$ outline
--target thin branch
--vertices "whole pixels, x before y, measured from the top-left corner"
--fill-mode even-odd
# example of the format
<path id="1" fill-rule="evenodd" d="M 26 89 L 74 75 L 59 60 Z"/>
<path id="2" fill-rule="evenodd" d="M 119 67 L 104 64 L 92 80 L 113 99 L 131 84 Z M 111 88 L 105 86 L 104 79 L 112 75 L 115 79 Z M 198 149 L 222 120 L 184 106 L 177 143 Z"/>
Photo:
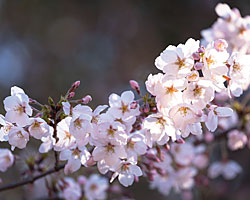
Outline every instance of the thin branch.
<path id="1" fill-rule="evenodd" d="M 12 189 L 18 187 L 28 184 L 31 184 L 35 182 L 35 181 L 48 175 L 59 171 L 65 167 L 65 164 L 61 165 L 56 168 L 53 167 L 53 168 L 45 172 L 33 177 L 29 177 L 25 179 L 18 182 L 16 182 L 4 185 L 0 187 L 0 192 Z"/>

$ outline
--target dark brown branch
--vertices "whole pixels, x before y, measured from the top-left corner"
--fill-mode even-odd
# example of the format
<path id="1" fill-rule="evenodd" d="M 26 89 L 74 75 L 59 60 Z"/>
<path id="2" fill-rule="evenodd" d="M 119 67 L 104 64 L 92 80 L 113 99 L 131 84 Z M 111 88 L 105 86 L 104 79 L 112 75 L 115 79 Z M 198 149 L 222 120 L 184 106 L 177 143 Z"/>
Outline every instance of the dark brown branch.
<path id="1" fill-rule="evenodd" d="M 61 165 L 60 165 L 56 168 L 53 167 L 53 168 L 45 172 L 35 176 L 26 178 L 25 179 L 18 182 L 16 182 L 4 185 L 0 187 L 0 192 L 16 188 L 27 184 L 31 184 L 35 182 L 37 180 L 46 176 L 54 173 L 58 171 L 59 171 L 65 167 L 65 164 Z"/>

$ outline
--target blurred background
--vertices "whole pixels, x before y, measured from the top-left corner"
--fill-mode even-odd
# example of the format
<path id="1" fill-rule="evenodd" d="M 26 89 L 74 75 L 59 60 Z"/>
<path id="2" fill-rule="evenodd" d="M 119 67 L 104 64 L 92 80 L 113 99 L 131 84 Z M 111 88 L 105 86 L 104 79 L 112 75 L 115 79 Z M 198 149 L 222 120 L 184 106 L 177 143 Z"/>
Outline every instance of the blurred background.
<path id="1" fill-rule="evenodd" d="M 49 95 L 57 101 L 62 93 L 63 95 L 75 80 L 81 80 L 81 85 L 76 96 L 81 97 L 90 94 L 93 98 L 92 105 L 107 104 L 109 95 L 114 92 L 119 94 L 129 88 L 128 80 L 133 79 L 139 81 L 143 87 L 148 74 L 158 72 L 154 65 L 154 60 L 167 45 L 172 44 L 184 43 L 190 37 L 199 39 L 201 30 L 210 27 L 217 17 L 214 10 L 218 0 L 197 0 L 175 1 L 160 0 L 156 1 L 122 0 L 95 1 L 75 0 L 21 0 L 0 0 L 0 97 L 2 101 L 9 94 L 11 86 L 16 85 L 22 87 L 29 96 L 45 104 Z M 156 192 L 151 192 L 146 185 L 141 184 L 134 187 L 137 199 L 165 199 Z M 243 16 L 250 13 L 250 0 L 232 0 L 230 1 L 222 1 L 233 7 L 238 7 Z M 245 185 L 237 194 L 237 198 L 230 197 L 234 199 L 245 199 L 244 191 L 250 188 L 247 179 L 242 178 Z M 243 150 L 240 155 L 247 153 Z M 3 105 L 1 108 L 1 113 L 3 113 Z M 19 197 L 13 199 L 23 199 Z M 166 199 L 176 199 L 170 197 Z"/>

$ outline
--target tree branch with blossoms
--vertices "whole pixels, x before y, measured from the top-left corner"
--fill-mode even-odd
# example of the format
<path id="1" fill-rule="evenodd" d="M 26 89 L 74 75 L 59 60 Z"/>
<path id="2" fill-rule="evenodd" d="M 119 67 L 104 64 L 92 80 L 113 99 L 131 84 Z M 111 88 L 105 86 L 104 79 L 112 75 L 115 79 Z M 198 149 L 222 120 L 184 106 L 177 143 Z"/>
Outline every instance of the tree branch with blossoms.
<path id="1" fill-rule="evenodd" d="M 12 153 L 16 148 L 25 149 L 31 137 L 41 142 L 39 149 L 40 157 L 32 156 L 24 160 L 27 167 L 23 172 L 24 180 L 1 186 L 0 191 L 8 190 L 28 184 L 36 185 L 36 180 L 64 169 L 64 175 L 77 174 L 80 169 L 84 169 L 82 174 L 76 180 L 70 177 L 56 177 L 52 180 L 46 180 L 46 186 L 50 194 L 64 199 L 79 199 L 83 197 L 87 199 L 120 199 L 130 196 L 119 186 L 108 183 L 108 178 L 112 184 L 117 178 L 121 185 L 127 187 L 139 181 L 139 177 L 143 176 L 149 180 L 151 189 L 155 188 L 164 195 L 168 195 L 172 191 L 178 193 L 192 195 L 190 190 L 196 186 L 203 187 L 211 186 L 212 180 L 221 175 L 228 180 L 234 179 L 242 171 L 242 167 L 235 161 L 229 159 L 227 150 L 234 151 L 243 148 L 249 142 L 250 110 L 247 100 L 241 105 L 235 101 L 250 85 L 250 43 L 249 39 L 250 27 L 245 25 L 248 21 L 240 16 L 238 12 L 225 4 L 218 4 L 216 11 L 220 18 L 220 26 L 216 23 L 212 28 L 201 32 L 205 39 L 201 45 L 199 40 L 188 39 L 185 44 L 180 44 L 176 46 L 170 45 L 156 58 L 155 63 L 160 72 L 154 75 L 150 74 L 145 83 L 148 92 L 144 96 L 137 81 L 131 80 L 129 84 L 139 97 L 137 100 L 133 91 L 126 91 L 119 95 L 114 93 L 109 96 L 108 105 L 99 105 L 93 110 L 88 104 L 92 99 L 89 94 L 80 99 L 73 99 L 81 81 L 76 81 L 67 92 L 56 104 L 50 96 L 48 100 L 48 105 L 44 105 L 28 97 L 24 90 L 15 86 L 11 88 L 11 95 L 4 99 L 5 116 L 0 115 L 0 142 L 9 142 L 12 152 L 8 149 L 0 149 L 0 171 L 4 172 L 13 165 L 16 158 Z M 217 161 L 209 163 L 219 142 L 221 146 L 219 156 L 215 157 Z M 46 161 L 50 162 L 48 155 L 53 152 L 54 166 L 48 169 L 44 166 Z M 227 30 L 227 38 L 216 38 L 216 33 Z M 236 46 L 243 41 L 246 46 Z M 230 32 L 233 26 L 237 31 Z M 102 175 L 96 174 L 96 170 Z"/>

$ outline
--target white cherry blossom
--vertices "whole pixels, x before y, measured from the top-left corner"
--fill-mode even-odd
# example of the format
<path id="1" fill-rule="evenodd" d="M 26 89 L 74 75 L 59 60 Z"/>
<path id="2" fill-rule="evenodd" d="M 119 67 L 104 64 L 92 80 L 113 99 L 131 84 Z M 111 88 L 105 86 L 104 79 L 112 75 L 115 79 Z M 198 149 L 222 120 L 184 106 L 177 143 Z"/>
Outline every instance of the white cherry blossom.
<path id="1" fill-rule="evenodd" d="M 97 174 L 92 174 L 86 181 L 86 182 L 84 185 L 84 193 L 85 197 L 89 200 L 103 200 L 107 198 L 107 190 L 109 186 L 108 181 L 105 177 L 102 177 Z"/>
<path id="2" fill-rule="evenodd" d="M 234 130 L 230 131 L 227 135 L 228 139 L 227 145 L 228 143 L 228 147 L 232 150 L 236 150 L 241 149 L 247 144 L 248 139 L 245 133 L 242 132 L 238 130 Z"/>
<path id="3" fill-rule="evenodd" d="M 208 116 L 205 122 L 206 126 L 210 132 L 211 130 L 213 133 L 216 129 L 218 125 L 218 118 L 221 117 L 228 117 L 232 116 L 233 112 L 233 110 L 232 109 L 227 107 L 222 107 L 212 106 L 209 108 L 210 110 L 208 114 Z"/>
<path id="4" fill-rule="evenodd" d="M 73 173 L 74 172 L 78 170 L 81 166 L 82 165 L 86 165 L 87 162 L 90 157 L 90 153 L 88 151 L 86 147 L 83 147 L 75 146 L 68 149 L 62 150 L 60 153 L 60 160 L 66 160 L 68 161 L 64 169 L 65 174 Z"/>
<path id="5" fill-rule="evenodd" d="M 33 118 L 30 123 L 31 123 L 28 129 L 31 136 L 32 136 L 37 139 L 42 139 L 40 138 L 45 137 L 49 135 L 49 128 L 50 130 L 49 126 L 43 119 L 39 118 Z"/>
<path id="6" fill-rule="evenodd" d="M 215 162 L 209 167 L 208 172 L 208 176 L 213 179 L 221 175 L 227 180 L 231 180 L 235 178 L 242 170 L 241 166 L 236 162 L 231 160 L 223 162 Z"/>
<path id="7" fill-rule="evenodd" d="M 13 150 L 16 146 L 17 147 L 21 149 L 24 149 L 26 146 L 29 140 L 29 133 L 22 128 L 20 127 L 12 127 L 10 130 L 8 135 L 9 139 L 9 143 L 12 147 Z"/>
<path id="8" fill-rule="evenodd" d="M 11 96 L 5 98 L 4 101 L 4 107 L 6 111 L 6 115 L 5 117 L 6 121 L 8 121 L 12 123 L 16 123 L 19 126 L 23 126 L 21 127 L 28 125 L 30 122 L 29 116 L 33 115 L 32 114 L 32 109 L 29 104 L 29 97 L 24 93 L 22 89 L 16 87 L 13 89 L 12 87 L 12 92 Z"/>
<path id="9" fill-rule="evenodd" d="M 5 172 L 8 168 L 12 166 L 14 162 L 14 156 L 9 149 L 6 149 L 0 148 L 0 170 L 1 172 Z"/>
<path id="10" fill-rule="evenodd" d="M 121 184 L 126 187 L 127 187 L 133 184 L 135 176 L 142 176 L 142 172 L 140 168 L 140 167 L 137 166 L 135 162 L 129 160 L 127 161 L 120 161 L 120 163 L 115 166 L 114 173 L 111 178 L 110 182 L 114 182 L 113 181 L 118 175 L 118 179 Z"/>

